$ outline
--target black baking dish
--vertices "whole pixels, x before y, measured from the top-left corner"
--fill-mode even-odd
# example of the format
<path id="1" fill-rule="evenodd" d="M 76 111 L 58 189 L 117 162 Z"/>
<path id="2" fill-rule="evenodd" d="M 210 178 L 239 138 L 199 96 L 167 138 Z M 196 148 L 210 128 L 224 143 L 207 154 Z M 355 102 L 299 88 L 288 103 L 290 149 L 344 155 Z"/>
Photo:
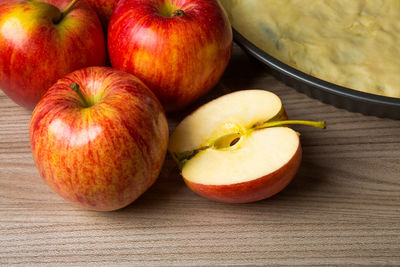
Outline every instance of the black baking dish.
<path id="1" fill-rule="evenodd" d="M 358 112 L 367 115 L 372 115 L 380 117 L 385 117 L 395 119 L 400 119 L 400 98 L 395 98 L 376 95 L 355 90 L 340 86 L 314 77 L 291 67 L 283 63 L 257 47 L 234 29 L 233 30 L 234 38 L 236 43 L 241 47 L 249 54 L 254 57 L 272 70 L 272 74 L 277 78 L 297 90 L 321 101 L 353 112 Z"/>

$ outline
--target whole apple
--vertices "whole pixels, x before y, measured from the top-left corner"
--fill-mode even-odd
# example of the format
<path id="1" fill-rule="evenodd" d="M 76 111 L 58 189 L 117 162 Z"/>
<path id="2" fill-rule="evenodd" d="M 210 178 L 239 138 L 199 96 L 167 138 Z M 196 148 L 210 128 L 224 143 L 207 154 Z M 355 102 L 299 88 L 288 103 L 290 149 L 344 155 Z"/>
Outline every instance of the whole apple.
<path id="1" fill-rule="evenodd" d="M 113 11 L 117 4 L 119 0 L 86 0 L 92 7 L 96 12 L 102 24 L 105 31 L 107 31 L 108 23 L 111 17 Z"/>
<path id="2" fill-rule="evenodd" d="M 226 15 L 216 0 L 155 0 L 151 1 L 131 0 L 121 0 L 117 5 L 111 18 L 108 30 L 108 50 L 112 66 L 133 73 L 146 83 L 157 96 L 167 111 L 177 111 L 184 108 L 214 87 L 219 80 L 225 70 L 230 58 L 232 49 L 232 32 L 230 24 Z"/>
<path id="3" fill-rule="evenodd" d="M 51 188 L 65 199 L 88 209 L 107 211 L 119 209 L 131 203 L 147 190 L 157 179 L 164 161 L 168 142 L 168 124 L 162 107 L 155 95 L 136 77 L 125 72 L 103 67 L 88 67 L 74 72 L 59 80 L 48 91 L 34 109 L 30 125 L 30 139 L 33 158 L 41 176 Z"/>
<path id="4" fill-rule="evenodd" d="M 38 1 L 18 0 L 0 1 L 0 88 L 13 100 L 20 105 L 32 110 L 48 88 L 60 78 L 73 71 L 88 66 L 105 64 L 106 52 L 104 36 L 100 22 L 96 14 L 84 1 L 70 0 L 48 0 Z"/>

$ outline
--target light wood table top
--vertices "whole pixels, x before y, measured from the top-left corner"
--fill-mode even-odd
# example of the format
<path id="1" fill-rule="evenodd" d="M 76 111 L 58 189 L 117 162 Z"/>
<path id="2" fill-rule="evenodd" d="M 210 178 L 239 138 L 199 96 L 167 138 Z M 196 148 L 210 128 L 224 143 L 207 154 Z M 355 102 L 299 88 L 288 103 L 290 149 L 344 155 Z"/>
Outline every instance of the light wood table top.
<path id="1" fill-rule="evenodd" d="M 102 264 L 114 266 L 129 265 L 174 265 L 193 266 L 212 265 L 343 265 L 347 264 L 400 265 L 400 121 L 371 117 L 342 110 L 307 97 L 273 78 L 264 67 L 250 58 L 235 45 L 231 62 L 220 84 L 210 93 L 190 109 L 215 97 L 238 89 L 259 88 L 273 91 L 281 97 L 291 119 L 326 120 L 328 124 L 327 130 L 304 127 L 293 127 L 300 132 L 303 149 L 303 161 L 299 172 L 291 184 L 279 194 L 269 199 L 250 204 L 225 204 L 212 202 L 196 195 L 185 186 L 171 157 L 167 156 L 161 175 L 152 188 L 130 206 L 115 212 L 97 212 L 84 210 L 66 202 L 49 188 L 40 177 L 34 165 L 29 144 L 29 123 L 31 112 L 16 105 L 0 92 L 0 265 L 74 265 L 78 266 Z M 169 116 L 171 131 L 185 114 Z"/>

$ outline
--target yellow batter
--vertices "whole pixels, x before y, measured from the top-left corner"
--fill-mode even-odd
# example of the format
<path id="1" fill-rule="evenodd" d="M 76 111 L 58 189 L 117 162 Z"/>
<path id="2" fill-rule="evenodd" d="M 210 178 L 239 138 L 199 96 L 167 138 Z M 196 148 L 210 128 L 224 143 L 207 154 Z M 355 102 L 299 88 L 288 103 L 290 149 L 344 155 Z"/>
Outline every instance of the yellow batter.
<path id="1" fill-rule="evenodd" d="M 318 78 L 343 86 L 370 93 L 394 97 L 400 97 L 400 0 L 220 0 L 227 12 L 234 28 L 257 46 L 281 61 L 293 67 Z"/>

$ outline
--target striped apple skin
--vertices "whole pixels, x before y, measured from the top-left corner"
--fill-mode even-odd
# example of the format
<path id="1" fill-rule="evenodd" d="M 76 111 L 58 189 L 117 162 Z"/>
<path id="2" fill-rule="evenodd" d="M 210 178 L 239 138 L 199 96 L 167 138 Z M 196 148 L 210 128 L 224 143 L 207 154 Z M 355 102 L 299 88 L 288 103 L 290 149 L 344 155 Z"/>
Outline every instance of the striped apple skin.
<path id="1" fill-rule="evenodd" d="M 168 141 L 168 125 L 162 106 L 152 92 L 138 79 L 131 74 L 103 67 L 91 67 L 74 72 L 61 79 L 49 90 L 38 104 L 33 113 L 30 126 L 30 138 L 33 158 L 41 176 L 51 188 L 65 199 L 88 209 L 105 211 L 118 209 L 130 204 L 148 189 L 156 180 L 159 174 L 165 157 Z M 70 83 L 77 83 L 88 102 L 94 104 L 87 108 L 83 107 L 83 103 L 77 94 L 70 89 Z"/>
<path id="2" fill-rule="evenodd" d="M 154 0 L 150 1 L 132 0 L 121 0 L 117 5 L 111 18 L 108 30 L 108 50 L 112 66 L 132 73 L 144 81 L 157 96 L 167 111 L 175 111 L 183 109 L 214 87 L 224 72 L 230 59 L 232 48 L 232 30 L 226 15 L 216 0 Z M 181 17 L 174 16 L 170 17 L 165 15 L 165 9 L 172 11 L 181 9 L 185 14 Z"/>
<path id="3" fill-rule="evenodd" d="M 58 79 L 75 70 L 89 66 L 100 66 L 105 64 L 106 54 L 105 39 L 99 19 L 93 10 L 83 1 L 79 1 L 60 23 L 56 24 L 52 22 L 68 4 L 71 0 L 51 0 L 35 1 L 9 0 L 0 2 L 0 88 L 14 101 L 25 108 L 33 109 L 42 96 Z"/>

